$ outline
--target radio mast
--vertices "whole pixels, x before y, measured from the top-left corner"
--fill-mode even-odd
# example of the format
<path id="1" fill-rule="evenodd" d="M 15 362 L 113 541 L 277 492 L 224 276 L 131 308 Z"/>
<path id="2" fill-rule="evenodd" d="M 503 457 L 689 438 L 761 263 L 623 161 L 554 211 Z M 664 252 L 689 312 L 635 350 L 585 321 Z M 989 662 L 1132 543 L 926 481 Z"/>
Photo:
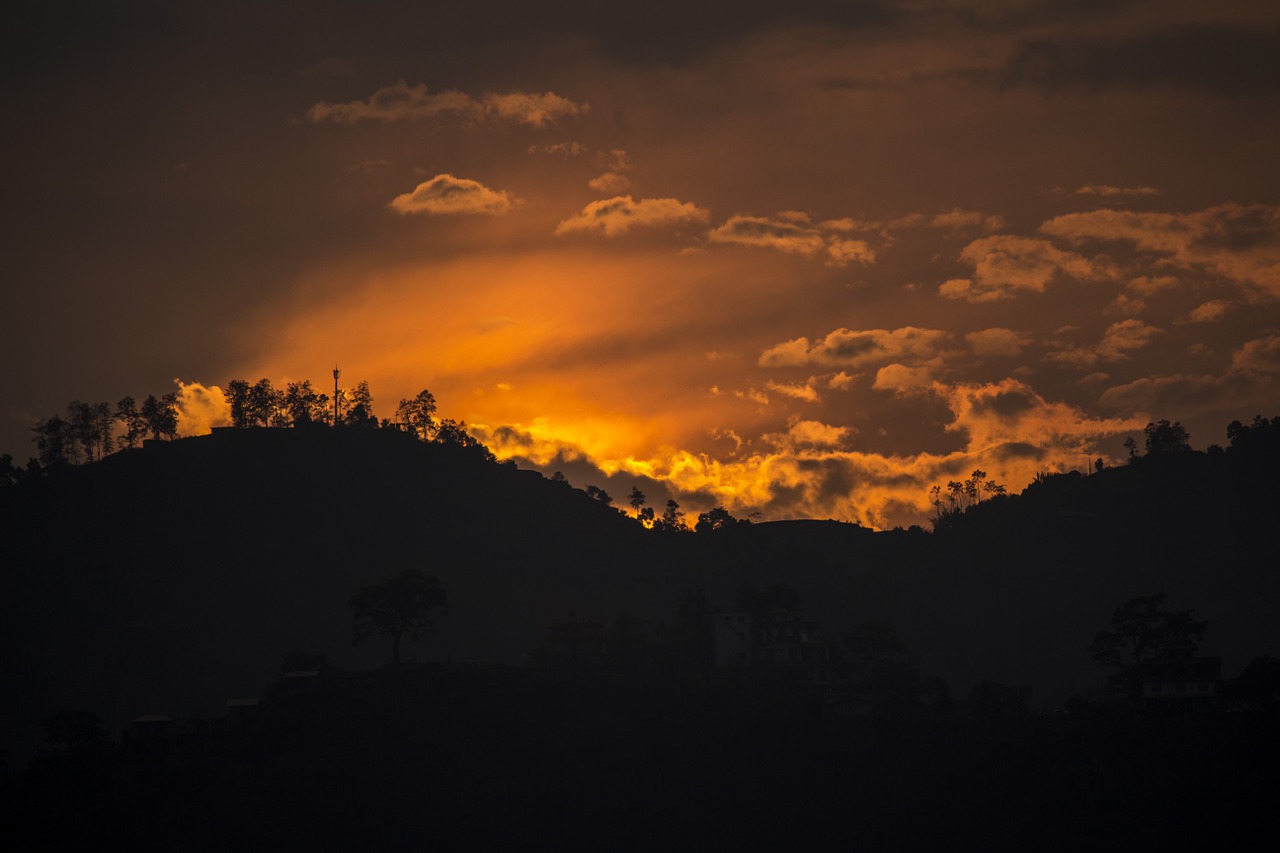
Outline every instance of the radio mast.
<path id="1" fill-rule="evenodd" d="M 333 370 L 334 386 L 334 405 L 333 426 L 336 427 L 339 425 L 339 390 L 338 381 L 340 373 L 336 362 Z"/>

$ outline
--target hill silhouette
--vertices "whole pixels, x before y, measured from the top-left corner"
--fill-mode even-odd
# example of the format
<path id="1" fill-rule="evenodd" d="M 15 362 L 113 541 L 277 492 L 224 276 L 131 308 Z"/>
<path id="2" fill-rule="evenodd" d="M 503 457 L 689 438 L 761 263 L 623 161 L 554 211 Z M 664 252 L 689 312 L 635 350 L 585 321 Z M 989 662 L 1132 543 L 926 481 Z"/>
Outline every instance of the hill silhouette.
<path id="1" fill-rule="evenodd" d="M 1124 468 L 1044 477 L 1020 495 L 989 500 L 939 522 L 939 529 L 878 532 L 834 521 L 771 522 L 699 534 L 657 534 L 571 486 L 492 460 L 483 449 L 427 443 L 394 429 L 306 429 L 233 429 L 117 453 L 91 465 L 68 468 L 2 493 L 6 568 L 0 589 L 3 668 L 8 681 L 3 726 L 15 759 L 39 745 L 39 720 L 58 709 L 92 709 L 114 730 L 138 715 L 207 716 L 221 713 L 227 697 L 260 695 L 291 651 L 307 652 L 349 669 L 381 666 L 389 660 L 390 645 L 374 641 L 352 648 L 348 598 L 358 589 L 410 567 L 440 578 L 452 607 L 433 638 L 405 646 L 405 656 L 429 660 L 526 662 L 547 639 L 548 626 L 573 614 L 607 623 L 624 613 L 651 627 L 670 622 L 691 591 L 702 590 L 711 607 L 731 610 L 742 584 L 786 584 L 798 591 L 801 607 L 834 639 L 859 622 L 892 623 L 924 673 L 947 679 L 958 696 L 983 679 L 1030 686 L 1034 703 L 1053 706 L 1098 684 L 1102 674 L 1088 659 L 1087 646 L 1121 600 L 1159 590 L 1210 624 L 1206 647 L 1227 658 L 1228 676 L 1258 655 L 1280 653 L 1280 629 L 1272 615 L 1280 594 L 1271 525 L 1278 505 L 1273 445 L 1140 459 Z"/>

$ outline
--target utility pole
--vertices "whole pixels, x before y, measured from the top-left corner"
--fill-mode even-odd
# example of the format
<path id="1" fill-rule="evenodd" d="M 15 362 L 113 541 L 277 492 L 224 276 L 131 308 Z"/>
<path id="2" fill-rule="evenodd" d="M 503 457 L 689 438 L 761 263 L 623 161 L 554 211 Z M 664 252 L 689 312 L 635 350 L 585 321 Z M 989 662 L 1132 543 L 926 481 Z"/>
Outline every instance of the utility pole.
<path id="1" fill-rule="evenodd" d="M 333 370 L 334 386 L 334 405 L 333 426 L 336 428 L 339 424 L 339 388 L 338 383 L 340 372 L 336 362 Z"/>

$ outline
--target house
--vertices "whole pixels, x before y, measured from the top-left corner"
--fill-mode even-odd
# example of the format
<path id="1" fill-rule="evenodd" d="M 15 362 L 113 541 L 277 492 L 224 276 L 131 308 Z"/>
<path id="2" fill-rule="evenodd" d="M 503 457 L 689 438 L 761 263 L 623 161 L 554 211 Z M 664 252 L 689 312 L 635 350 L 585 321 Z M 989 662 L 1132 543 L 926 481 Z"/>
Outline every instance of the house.
<path id="1" fill-rule="evenodd" d="M 256 715 L 260 702 L 259 698 L 229 698 L 226 702 L 227 716 L 234 722 L 241 722 L 251 718 Z"/>
<path id="2" fill-rule="evenodd" d="M 558 664 L 576 666 L 591 663 L 598 663 L 604 660 L 607 652 L 605 637 L 605 628 L 602 623 L 577 618 L 576 613 L 571 612 L 567 620 L 552 624 L 549 629 L 547 641 L 551 660 Z"/>
<path id="3" fill-rule="evenodd" d="M 1170 644 L 1160 655 L 1139 663 L 1142 707 L 1146 711 L 1197 712 L 1214 710 L 1219 706 L 1222 686 L 1221 673 L 1221 657 L 1196 657 L 1196 646 L 1187 639 Z"/>

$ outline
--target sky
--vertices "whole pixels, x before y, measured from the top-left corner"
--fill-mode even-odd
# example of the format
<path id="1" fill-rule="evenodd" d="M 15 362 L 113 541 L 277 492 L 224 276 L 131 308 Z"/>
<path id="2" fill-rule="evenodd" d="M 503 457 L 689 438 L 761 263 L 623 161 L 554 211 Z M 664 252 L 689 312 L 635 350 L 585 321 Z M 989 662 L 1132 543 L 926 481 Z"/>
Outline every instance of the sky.
<path id="1" fill-rule="evenodd" d="M 632 485 L 695 513 L 717 504 L 765 519 L 834 518 L 882 528 L 926 519 L 930 487 L 981 471 L 1016 492 L 1040 473 L 1124 463 L 1124 440 L 1157 418 L 1181 421 L 1197 448 L 1226 443 L 1225 424 L 1280 411 L 1280 3 L 1161 0 L 884 0 L 834 3 L 654 2 L 633 9 L 585 3 L 45 3 L 11 13 L 3 37 L 8 129 L 3 136 L 3 357 L 0 361 L 0 452 L 32 456 L 31 425 L 70 403 L 180 392 L 183 434 L 198 434 L 226 419 L 220 390 L 233 378 L 329 383 L 336 362 L 345 388 L 367 379 L 381 417 L 424 388 L 503 458 L 606 488 L 621 504 Z"/>

